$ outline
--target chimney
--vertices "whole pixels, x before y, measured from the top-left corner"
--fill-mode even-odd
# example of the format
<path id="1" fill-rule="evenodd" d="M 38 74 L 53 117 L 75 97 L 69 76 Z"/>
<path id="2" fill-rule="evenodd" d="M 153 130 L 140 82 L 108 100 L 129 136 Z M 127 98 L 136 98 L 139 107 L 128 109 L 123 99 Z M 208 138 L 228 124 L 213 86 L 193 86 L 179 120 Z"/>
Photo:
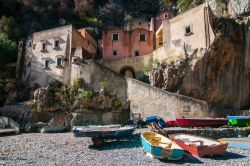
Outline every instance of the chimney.
<path id="1" fill-rule="evenodd" d="M 154 33 L 154 18 L 152 17 L 150 22 L 150 26 L 149 31 L 153 31 Z"/>

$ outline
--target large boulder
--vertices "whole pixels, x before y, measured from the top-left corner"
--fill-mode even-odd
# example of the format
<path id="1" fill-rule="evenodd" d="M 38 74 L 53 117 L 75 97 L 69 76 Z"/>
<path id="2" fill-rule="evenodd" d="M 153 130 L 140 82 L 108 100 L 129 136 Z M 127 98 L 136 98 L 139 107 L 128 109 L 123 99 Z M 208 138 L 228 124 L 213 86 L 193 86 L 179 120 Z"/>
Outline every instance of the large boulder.
<path id="1" fill-rule="evenodd" d="M 5 86 L 5 93 L 7 94 L 5 104 L 7 105 L 11 105 L 16 103 L 17 95 L 17 91 L 16 86 L 14 82 L 8 82 Z"/>
<path id="2" fill-rule="evenodd" d="M 54 112 L 59 110 L 63 107 L 60 104 L 60 95 L 55 91 L 48 86 L 46 87 L 44 89 L 44 87 L 37 89 L 34 94 L 34 100 L 30 103 L 35 111 L 40 112 Z"/>

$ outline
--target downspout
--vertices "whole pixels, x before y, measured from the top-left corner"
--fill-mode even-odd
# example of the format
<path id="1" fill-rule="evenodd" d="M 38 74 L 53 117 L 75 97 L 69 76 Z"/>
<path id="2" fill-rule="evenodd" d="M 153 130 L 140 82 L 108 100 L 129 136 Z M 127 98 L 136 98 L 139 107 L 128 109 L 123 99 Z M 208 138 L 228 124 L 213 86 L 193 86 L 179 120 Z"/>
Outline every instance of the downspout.
<path id="1" fill-rule="evenodd" d="M 208 48 L 210 44 L 210 39 L 209 24 L 209 20 L 208 7 L 204 7 L 204 18 L 205 32 L 205 38 L 206 48 Z"/>

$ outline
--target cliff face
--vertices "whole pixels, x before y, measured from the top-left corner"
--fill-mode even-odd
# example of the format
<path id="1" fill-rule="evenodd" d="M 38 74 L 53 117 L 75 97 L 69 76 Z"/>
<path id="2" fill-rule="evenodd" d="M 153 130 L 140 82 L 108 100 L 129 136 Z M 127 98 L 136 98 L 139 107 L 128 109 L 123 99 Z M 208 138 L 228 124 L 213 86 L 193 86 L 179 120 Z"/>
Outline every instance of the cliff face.
<path id="1" fill-rule="evenodd" d="M 151 84 L 165 89 L 206 101 L 214 108 L 233 108 L 237 109 L 248 108 L 250 105 L 250 78 L 249 39 L 250 35 L 249 30 L 246 25 L 241 25 L 231 20 L 219 19 L 215 23 L 216 27 L 214 27 L 217 36 L 214 42 L 204 56 L 199 58 L 197 55 L 190 55 L 185 59 L 180 61 L 177 66 L 172 67 L 168 65 L 164 68 L 162 64 L 160 65 L 149 74 Z M 170 74 L 174 72 L 174 74 Z"/>

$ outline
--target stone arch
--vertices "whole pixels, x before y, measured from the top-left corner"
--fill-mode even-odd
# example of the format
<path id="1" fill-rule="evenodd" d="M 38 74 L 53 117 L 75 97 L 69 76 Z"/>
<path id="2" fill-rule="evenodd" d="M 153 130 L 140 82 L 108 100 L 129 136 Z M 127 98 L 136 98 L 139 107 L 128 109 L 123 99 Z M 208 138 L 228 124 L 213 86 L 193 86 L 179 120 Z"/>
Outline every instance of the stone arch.
<path id="1" fill-rule="evenodd" d="M 120 72 L 119 73 L 124 76 L 128 77 L 135 78 L 135 71 L 133 67 L 131 66 L 123 66 L 120 70 Z"/>

